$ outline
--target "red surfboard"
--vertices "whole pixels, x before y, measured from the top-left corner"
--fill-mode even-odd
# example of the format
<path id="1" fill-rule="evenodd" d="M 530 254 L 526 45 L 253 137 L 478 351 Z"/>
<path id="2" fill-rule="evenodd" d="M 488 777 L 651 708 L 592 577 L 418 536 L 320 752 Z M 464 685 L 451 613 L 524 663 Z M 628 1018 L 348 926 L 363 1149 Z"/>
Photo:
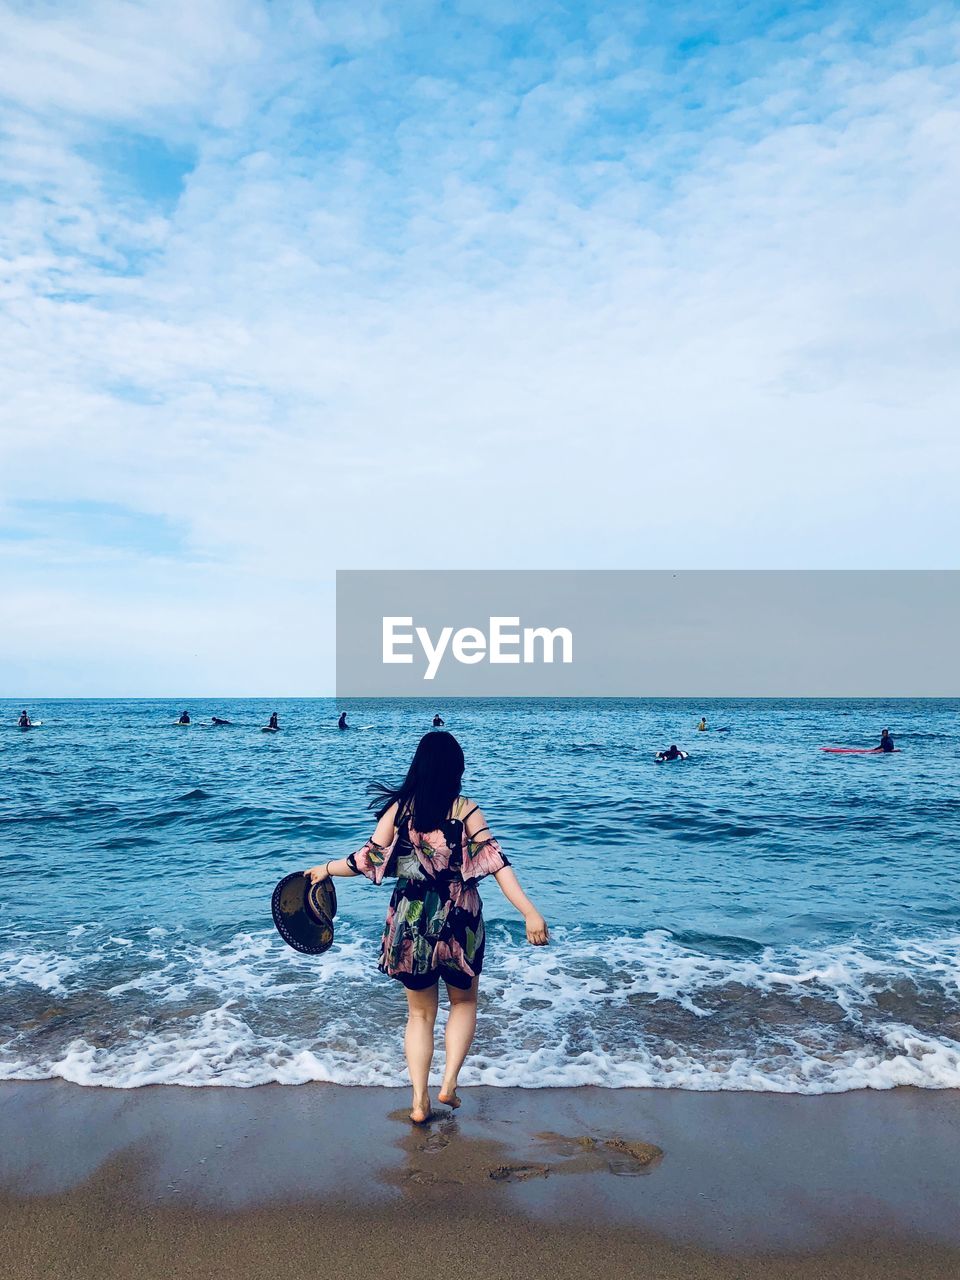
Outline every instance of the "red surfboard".
<path id="1" fill-rule="evenodd" d="M 867 748 L 833 747 L 827 746 L 818 748 L 822 751 L 835 754 L 891 754 L 883 751 L 881 747 Z M 900 749 L 894 747 L 893 752 L 899 752 Z"/>

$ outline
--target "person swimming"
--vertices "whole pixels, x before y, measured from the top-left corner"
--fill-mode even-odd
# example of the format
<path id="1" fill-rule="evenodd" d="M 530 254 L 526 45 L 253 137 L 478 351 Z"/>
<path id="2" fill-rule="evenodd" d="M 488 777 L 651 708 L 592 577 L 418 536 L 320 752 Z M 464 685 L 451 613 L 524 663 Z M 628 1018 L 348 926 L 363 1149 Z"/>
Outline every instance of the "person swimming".
<path id="1" fill-rule="evenodd" d="M 24 728 L 31 727 L 32 723 L 26 709 L 21 711 L 18 721 L 18 727 Z"/>
<path id="2" fill-rule="evenodd" d="M 702 716 L 697 728 L 698 731 L 707 731 L 707 724 L 706 717 Z"/>
<path id="3" fill-rule="evenodd" d="M 432 724 L 434 728 L 443 727 L 445 722 L 438 712 L 433 716 Z"/>
<path id="4" fill-rule="evenodd" d="M 233 722 L 216 716 L 212 716 L 211 719 L 213 725 L 218 726 L 224 726 L 229 725 Z"/>
<path id="5" fill-rule="evenodd" d="M 884 728 L 881 732 L 879 747 L 880 751 L 886 753 L 895 751 L 894 741 L 891 736 L 888 729 Z"/>
<path id="6" fill-rule="evenodd" d="M 268 725 L 271 729 L 279 729 L 278 720 L 278 714 L 275 710 L 269 717 Z"/>
<path id="7" fill-rule="evenodd" d="M 684 758 L 684 753 L 680 750 L 676 744 L 672 744 L 667 750 L 658 752 L 656 758 L 658 760 L 674 760 Z"/>
<path id="8" fill-rule="evenodd" d="M 179 718 L 178 723 L 182 725 L 187 725 L 191 723 L 191 720 L 188 712 L 185 709 L 181 714 Z"/>
<path id="9" fill-rule="evenodd" d="M 341 730 L 345 730 L 349 728 L 347 721 L 347 715 L 346 711 L 342 711 L 339 716 L 337 729 Z"/>

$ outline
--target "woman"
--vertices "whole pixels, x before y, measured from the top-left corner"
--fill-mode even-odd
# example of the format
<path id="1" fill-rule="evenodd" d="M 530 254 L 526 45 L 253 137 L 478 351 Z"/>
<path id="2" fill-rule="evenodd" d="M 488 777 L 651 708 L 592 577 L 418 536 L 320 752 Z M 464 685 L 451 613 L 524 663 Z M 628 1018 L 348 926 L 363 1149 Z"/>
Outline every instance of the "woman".
<path id="1" fill-rule="evenodd" d="M 433 1055 L 439 979 L 443 978 L 451 1005 L 445 1035 L 446 1059 L 438 1100 L 452 1108 L 458 1108 L 457 1079 L 475 1033 L 477 991 L 485 944 L 482 904 L 475 884 L 492 873 L 505 896 L 525 918 L 527 941 L 536 946 L 548 943 L 547 924 L 523 892 L 509 862 L 490 833 L 480 808 L 459 792 L 465 765 L 462 749 L 452 734 L 433 730 L 421 739 L 404 781 L 398 789 L 375 784 L 371 806 L 379 818 L 373 836 L 354 854 L 308 870 L 311 881 L 362 874 L 379 885 L 386 877 L 397 877 L 383 932 L 379 969 L 405 986 L 408 1004 L 405 1050 L 413 1091 L 411 1121 L 424 1124 L 431 1115 L 428 1078 Z"/>

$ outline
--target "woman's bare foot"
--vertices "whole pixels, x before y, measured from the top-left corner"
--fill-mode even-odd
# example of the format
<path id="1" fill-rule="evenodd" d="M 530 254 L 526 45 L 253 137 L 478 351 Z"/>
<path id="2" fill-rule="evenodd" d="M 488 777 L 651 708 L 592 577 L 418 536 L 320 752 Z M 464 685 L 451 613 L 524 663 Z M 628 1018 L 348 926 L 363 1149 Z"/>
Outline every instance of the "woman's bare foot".
<path id="1" fill-rule="evenodd" d="M 456 1092 L 456 1085 L 449 1088 L 442 1086 L 438 1095 L 438 1101 L 443 1104 L 455 1109 L 459 1108 L 461 1104 L 461 1100 Z"/>
<path id="2" fill-rule="evenodd" d="M 410 1121 L 416 1124 L 421 1124 L 425 1123 L 429 1120 L 432 1113 L 429 1095 L 427 1093 L 418 1099 L 415 1095 L 410 1115 Z"/>

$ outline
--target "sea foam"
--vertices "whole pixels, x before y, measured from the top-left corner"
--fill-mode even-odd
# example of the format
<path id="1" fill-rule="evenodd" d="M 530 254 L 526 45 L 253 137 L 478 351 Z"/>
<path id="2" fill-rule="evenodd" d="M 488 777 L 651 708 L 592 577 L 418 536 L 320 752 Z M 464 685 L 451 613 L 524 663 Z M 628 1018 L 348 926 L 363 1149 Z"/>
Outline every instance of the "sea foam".
<path id="1" fill-rule="evenodd" d="M 464 1084 L 530 1087 L 641 1087 L 817 1093 L 910 1085 L 926 1088 L 960 1087 L 960 936 L 871 939 L 816 947 L 766 947 L 741 956 L 712 954 L 662 931 L 588 938 L 576 930 L 556 930 L 550 948 L 528 949 L 502 928 L 493 928 L 482 985 L 478 1038 L 462 1077 Z M 271 931 L 241 931 L 217 946 L 180 936 L 146 938 L 135 957 L 128 947 L 87 947 L 81 959 L 49 953 L 0 953 L 0 990 L 34 990 L 33 1017 L 6 1034 L 0 1049 L 0 1079 L 62 1078 L 80 1084 L 129 1088 L 150 1084 L 251 1086 L 269 1082 L 398 1085 L 405 1081 L 401 1042 L 405 1004 L 400 987 L 375 972 L 369 939 L 345 924 L 333 949 L 319 960 L 282 949 Z M 113 973 L 120 950 L 126 976 L 91 993 L 98 965 Z"/>

